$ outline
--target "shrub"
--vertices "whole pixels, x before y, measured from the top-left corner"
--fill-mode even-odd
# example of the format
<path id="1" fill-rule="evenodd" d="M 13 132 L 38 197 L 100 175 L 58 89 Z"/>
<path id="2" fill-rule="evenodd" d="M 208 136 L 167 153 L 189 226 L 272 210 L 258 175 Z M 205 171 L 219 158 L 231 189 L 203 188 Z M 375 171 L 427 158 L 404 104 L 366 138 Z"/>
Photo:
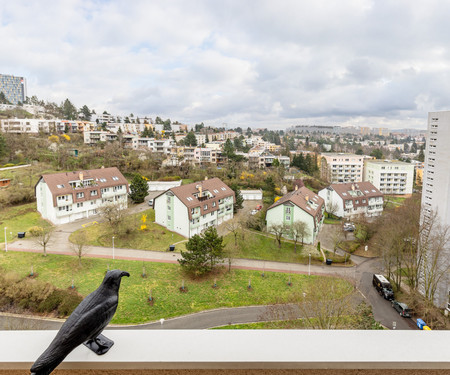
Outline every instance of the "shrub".
<path id="1" fill-rule="evenodd" d="M 42 232 L 42 228 L 39 226 L 34 226 L 30 228 L 29 227 L 28 231 L 30 235 L 34 237 L 38 236 Z"/>

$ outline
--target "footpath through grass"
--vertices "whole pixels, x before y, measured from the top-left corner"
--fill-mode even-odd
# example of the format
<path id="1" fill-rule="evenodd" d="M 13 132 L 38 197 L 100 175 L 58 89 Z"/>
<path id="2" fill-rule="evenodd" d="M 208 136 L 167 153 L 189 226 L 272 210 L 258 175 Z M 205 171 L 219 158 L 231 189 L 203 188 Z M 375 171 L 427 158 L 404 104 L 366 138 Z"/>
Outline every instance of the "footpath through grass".
<path id="1" fill-rule="evenodd" d="M 34 226 L 41 226 L 48 223 L 44 220 L 36 209 L 36 202 L 23 205 L 5 208 L 1 209 L 0 220 L 0 243 L 5 243 L 5 233 L 4 228 L 6 227 L 7 240 L 10 241 L 17 238 L 17 232 L 26 232 L 30 228 Z"/>
<path id="2" fill-rule="evenodd" d="M 127 230 L 122 230 L 122 234 L 115 236 L 115 247 L 120 248 L 127 248 L 143 250 L 167 251 L 170 245 L 182 241 L 186 240 L 184 237 L 165 228 L 159 225 L 154 223 L 155 217 L 155 213 L 153 209 L 150 209 L 128 216 L 124 219 L 123 227 Z M 88 244 L 94 246 L 111 247 L 113 234 L 111 229 L 107 223 L 103 222 L 78 230 L 86 233 Z M 145 223 L 147 227 L 144 231 L 140 229 L 143 223 L 141 219 L 143 215 L 147 215 L 147 219 Z M 177 251 L 186 249 L 184 243 L 176 245 Z M 73 236 L 71 234 L 69 241 Z"/>
<path id="3" fill-rule="evenodd" d="M 137 324 L 216 308 L 279 303 L 287 301 L 295 293 L 299 293 L 308 288 L 308 284 L 316 281 L 318 277 L 312 276 L 266 272 L 264 278 L 259 271 L 233 270 L 229 273 L 224 269 L 220 272 L 200 280 L 192 280 L 182 273 L 181 267 L 175 264 L 145 263 L 146 278 L 142 277 L 144 263 L 140 261 L 113 260 L 93 258 L 83 258 L 81 268 L 76 257 L 59 255 L 49 255 L 43 258 L 42 254 L 14 252 L 0 254 L 0 266 L 7 271 L 14 271 L 24 277 L 29 276 L 31 265 L 38 279 L 49 282 L 60 288 L 70 288 L 73 280 L 78 292 L 85 296 L 97 288 L 102 281 L 107 268 L 127 270 L 132 275 L 122 279 L 118 309 L 112 323 L 119 324 Z M 148 302 L 150 289 L 155 303 L 151 306 Z M 179 291 L 183 281 L 187 292 L 183 293 Z M 287 286 L 290 277 L 293 286 Z M 216 278 L 217 288 L 212 287 Z M 337 278 L 335 282 L 346 282 Z M 249 279 L 252 288 L 248 289 Z"/>

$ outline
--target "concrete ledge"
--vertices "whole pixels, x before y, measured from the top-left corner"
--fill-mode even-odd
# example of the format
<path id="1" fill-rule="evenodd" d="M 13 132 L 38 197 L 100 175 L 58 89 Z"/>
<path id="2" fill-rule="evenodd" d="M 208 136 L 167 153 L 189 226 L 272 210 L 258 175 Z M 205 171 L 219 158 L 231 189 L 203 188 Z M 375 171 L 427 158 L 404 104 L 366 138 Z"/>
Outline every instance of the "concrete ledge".
<path id="1" fill-rule="evenodd" d="M 117 370 L 148 369 L 431 369 L 450 369 L 450 331 L 340 331 L 282 330 L 165 330 L 158 331 L 134 330 L 109 330 L 104 333 L 116 343 L 111 350 L 103 356 L 96 355 L 83 346 L 76 348 L 59 367 L 59 369 L 113 369 Z M 0 369 L 29 369 L 33 363 L 45 349 L 54 337 L 57 331 L 0 331 Z"/>

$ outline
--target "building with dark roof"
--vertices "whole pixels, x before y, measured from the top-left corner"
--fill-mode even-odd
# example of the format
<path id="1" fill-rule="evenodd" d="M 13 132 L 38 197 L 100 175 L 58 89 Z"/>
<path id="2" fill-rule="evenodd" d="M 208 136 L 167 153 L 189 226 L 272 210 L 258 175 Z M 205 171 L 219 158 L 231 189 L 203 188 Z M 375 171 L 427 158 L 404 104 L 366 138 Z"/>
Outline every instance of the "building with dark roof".
<path id="1" fill-rule="evenodd" d="M 127 208 L 128 182 L 116 167 L 90 170 L 67 172 L 52 174 L 42 175 L 35 187 L 35 191 L 37 202 L 37 210 L 41 213 L 42 217 L 50 221 L 55 224 L 62 224 L 97 215 L 97 209 L 108 202 L 114 202 L 121 205 L 123 209 Z"/>
<path id="2" fill-rule="evenodd" d="M 301 187 L 287 194 L 282 197 L 268 208 L 266 215 L 267 226 L 269 230 L 274 225 L 284 224 L 289 228 L 297 221 L 305 222 L 307 225 L 307 234 L 303 240 L 306 243 L 314 243 L 321 228 L 323 222 L 324 204 L 324 200 L 306 187 Z M 289 233 L 284 233 L 284 237 L 290 238 Z"/>
<path id="3" fill-rule="evenodd" d="M 165 227 L 170 230 L 189 238 L 196 234 L 200 234 L 204 230 L 211 226 L 217 226 L 223 222 L 233 218 L 233 208 L 235 201 L 235 192 L 218 178 L 213 178 L 206 180 L 172 188 L 160 194 L 154 200 L 155 216 L 155 222 Z"/>
<path id="4" fill-rule="evenodd" d="M 372 217 L 381 215 L 383 211 L 383 194 L 372 184 L 366 181 L 366 182 L 351 183 L 333 184 L 319 191 L 319 196 L 324 199 L 326 211 L 337 217 L 351 218 L 361 215 L 368 217 Z"/>

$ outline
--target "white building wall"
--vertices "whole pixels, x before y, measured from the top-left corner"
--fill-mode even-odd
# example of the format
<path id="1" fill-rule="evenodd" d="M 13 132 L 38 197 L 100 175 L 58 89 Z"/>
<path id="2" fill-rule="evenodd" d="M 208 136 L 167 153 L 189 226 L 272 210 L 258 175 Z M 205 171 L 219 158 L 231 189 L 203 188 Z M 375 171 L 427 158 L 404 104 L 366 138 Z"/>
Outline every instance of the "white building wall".
<path id="1" fill-rule="evenodd" d="M 383 162 L 379 161 L 367 161 L 366 164 L 364 174 L 364 181 L 369 181 L 384 194 L 388 194 L 403 195 L 412 194 L 414 174 L 414 165 L 410 163 L 386 161 Z"/>
<path id="2" fill-rule="evenodd" d="M 330 201 L 333 202 L 330 204 L 336 204 L 337 206 L 337 210 L 334 214 L 334 215 L 339 217 L 343 217 L 345 216 L 344 207 L 344 202 L 342 198 L 333 190 L 331 190 L 326 188 L 319 191 L 318 195 L 325 200 L 325 211 L 329 212 L 328 211 L 327 208 Z"/>
<path id="3" fill-rule="evenodd" d="M 423 176 L 422 195 L 422 205 L 425 213 L 437 212 L 442 224 L 450 227 L 450 149 L 449 145 L 450 133 L 450 111 L 443 111 L 441 112 L 430 112 L 428 115 L 428 121 L 427 138 L 425 154 L 425 164 Z M 436 291 L 435 302 L 437 306 L 450 308 L 450 272 L 447 271 L 438 286 Z M 450 249 L 446 247 L 447 258 L 450 259 Z"/>

